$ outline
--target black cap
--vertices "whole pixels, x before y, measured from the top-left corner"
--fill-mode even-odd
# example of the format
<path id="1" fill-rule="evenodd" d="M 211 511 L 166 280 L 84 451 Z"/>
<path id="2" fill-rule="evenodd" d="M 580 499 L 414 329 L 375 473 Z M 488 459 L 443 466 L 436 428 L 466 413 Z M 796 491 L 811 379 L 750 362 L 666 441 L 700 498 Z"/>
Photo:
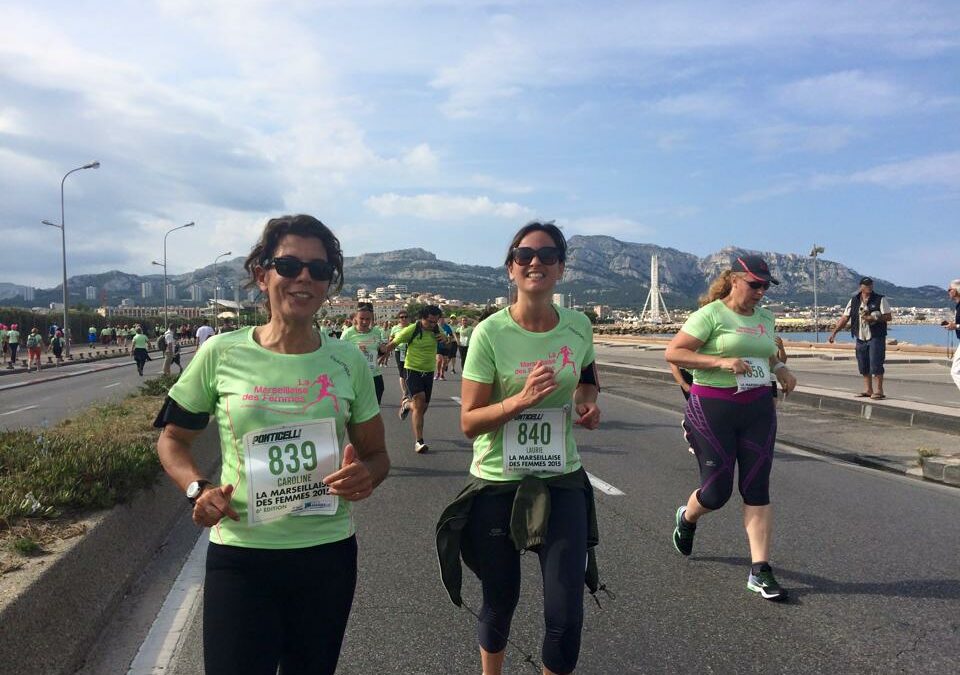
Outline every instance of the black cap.
<path id="1" fill-rule="evenodd" d="M 867 276 L 865 276 L 860 279 L 860 285 L 874 286 L 874 282 L 872 278 Z"/>
<path id="2" fill-rule="evenodd" d="M 745 272 L 750 276 L 757 280 L 769 282 L 774 285 L 779 285 L 779 281 L 772 277 L 768 265 L 761 257 L 753 255 L 746 255 L 738 257 L 733 267 L 734 271 L 741 272 Z"/>

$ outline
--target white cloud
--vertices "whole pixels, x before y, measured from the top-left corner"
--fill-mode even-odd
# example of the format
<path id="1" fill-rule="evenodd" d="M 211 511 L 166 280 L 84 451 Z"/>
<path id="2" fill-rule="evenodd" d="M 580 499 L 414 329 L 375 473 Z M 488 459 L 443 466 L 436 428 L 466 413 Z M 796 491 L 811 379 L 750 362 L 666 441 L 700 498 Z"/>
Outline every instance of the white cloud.
<path id="1" fill-rule="evenodd" d="M 786 122 L 781 122 L 763 126 L 753 127 L 740 134 L 742 139 L 762 155 L 776 157 L 790 153 L 807 153 L 824 154 L 836 152 L 847 146 L 858 136 L 858 132 L 850 125 L 804 125 Z"/>
<path id="2" fill-rule="evenodd" d="M 960 152 L 952 152 L 932 155 L 899 162 L 888 163 L 849 175 L 849 181 L 856 183 L 870 183 L 889 188 L 899 188 L 913 186 L 925 186 L 944 187 L 954 190 L 960 191 Z"/>
<path id="3" fill-rule="evenodd" d="M 614 215 L 607 216 L 593 216 L 568 220 L 560 218 L 557 222 L 564 230 L 568 237 L 574 234 L 593 235 L 605 235 L 628 241 L 638 241 L 638 237 L 650 237 L 655 234 L 655 230 L 651 227 L 632 219 Z"/>
<path id="4" fill-rule="evenodd" d="M 859 70 L 849 70 L 805 79 L 782 86 L 775 93 L 776 101 L 785 108 L 815 115 L 830 116 L 838 115 L 850 118 L 867 118 L 894 115 L 929 106 L 936 103 L 919 92 L 892 79 L 865 73 Z"/>
<path id="5" fill-rule="evenodd" d="M 476 217 L 490 217 L 508 219 L 516 219 L 530 216 L 534 212 L 519 204 L 512 202 L 496 202 L 485 196 L 467 197 L 442 194 L 424 194 L 412 196 L 403 196 L 393 192 L 370 197 L 365 201 L 365 205 L 382 217 L 410 216 L 430 220 L 459 220 Z"/>

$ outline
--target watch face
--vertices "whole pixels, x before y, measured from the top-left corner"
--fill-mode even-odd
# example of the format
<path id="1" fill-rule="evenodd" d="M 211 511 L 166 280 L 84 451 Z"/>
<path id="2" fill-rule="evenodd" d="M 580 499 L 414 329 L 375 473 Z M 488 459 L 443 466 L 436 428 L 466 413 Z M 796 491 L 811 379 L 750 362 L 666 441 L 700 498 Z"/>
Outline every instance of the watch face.
<path id="1" fill-rule="evenodd" d="M 190 499 L 194 499 L 199 496 L 202 490 L 203 484 L 198 481 L 194 481 L 188 485 L 186 492 L 186 496 Z"/>

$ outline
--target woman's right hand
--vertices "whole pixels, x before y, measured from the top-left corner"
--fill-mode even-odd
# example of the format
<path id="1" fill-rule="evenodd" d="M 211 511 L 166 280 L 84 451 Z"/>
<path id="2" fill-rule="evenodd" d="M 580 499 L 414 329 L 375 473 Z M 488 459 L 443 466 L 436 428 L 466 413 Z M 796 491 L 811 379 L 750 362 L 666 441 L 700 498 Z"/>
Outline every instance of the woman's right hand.
<path id="1" fill-rule="evenodd" d="M 225 516 L 239 522 L 239 516 L 230 506 L 230 502 L 234 489 L 234 485 L 228 485 L 206 488 L 194 504 L 192 518 L 195 524 L 202 527 L 214 527 Z"/>
<path id="2" fill-rule="evenodd" d="M 554 369 L 541 361 L 537 361 L 535 366 L 528 375 L 522 391 L 516 396 L 521 410 L 536 406 L 559 387 L 555 378 Z"/>
<path id="3" fill-rule="evenodd" d="M 740 358 L 725 358 L 720 360 L 720 369 L 727 370 L 735 374 L 744 374 L 750 371 L 750 366 Z"/>

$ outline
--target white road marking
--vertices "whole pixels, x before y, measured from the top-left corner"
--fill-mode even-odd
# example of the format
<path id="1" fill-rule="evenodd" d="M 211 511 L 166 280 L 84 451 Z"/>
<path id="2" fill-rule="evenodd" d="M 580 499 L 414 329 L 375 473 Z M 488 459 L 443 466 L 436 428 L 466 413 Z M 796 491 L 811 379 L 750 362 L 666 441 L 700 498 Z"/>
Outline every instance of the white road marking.
<path id="1" fill-rule="evenodd" d="M 451 399 L 455 401 L 458 405 L 462 405 L 462 402 L 460 397 L 452 396 Z"/>
<path id="2" fill-rule="evenodd" d="M 116 382 L 108 385 L 106 385 L 102 388 L 109 388 L 117 386 L 121 384 L 120 382 Z"/>
<path id="3" fill-rule="evenodd" d="M 625 496 L 625 493 L 614 486 L 587 472 L 588 477 L 593 487 L 611 496 Z"/>
<path id="4" fill-rule="evenodd" d="M 147 636 L 141 646 L 128 671 L 128 675 L 154 675 L 170 671 L 169 667 L 201 596 L 208 537 L 201 534 L 198 540 L 166 598 Z"/>
<path id="5" fill-rule="evenodd" d="M 28 406 L 14 410 L 3 413 L 0 413 L 0 416 L 10 415 L 39 407 L 38 405 L 32 405 Z"/>

